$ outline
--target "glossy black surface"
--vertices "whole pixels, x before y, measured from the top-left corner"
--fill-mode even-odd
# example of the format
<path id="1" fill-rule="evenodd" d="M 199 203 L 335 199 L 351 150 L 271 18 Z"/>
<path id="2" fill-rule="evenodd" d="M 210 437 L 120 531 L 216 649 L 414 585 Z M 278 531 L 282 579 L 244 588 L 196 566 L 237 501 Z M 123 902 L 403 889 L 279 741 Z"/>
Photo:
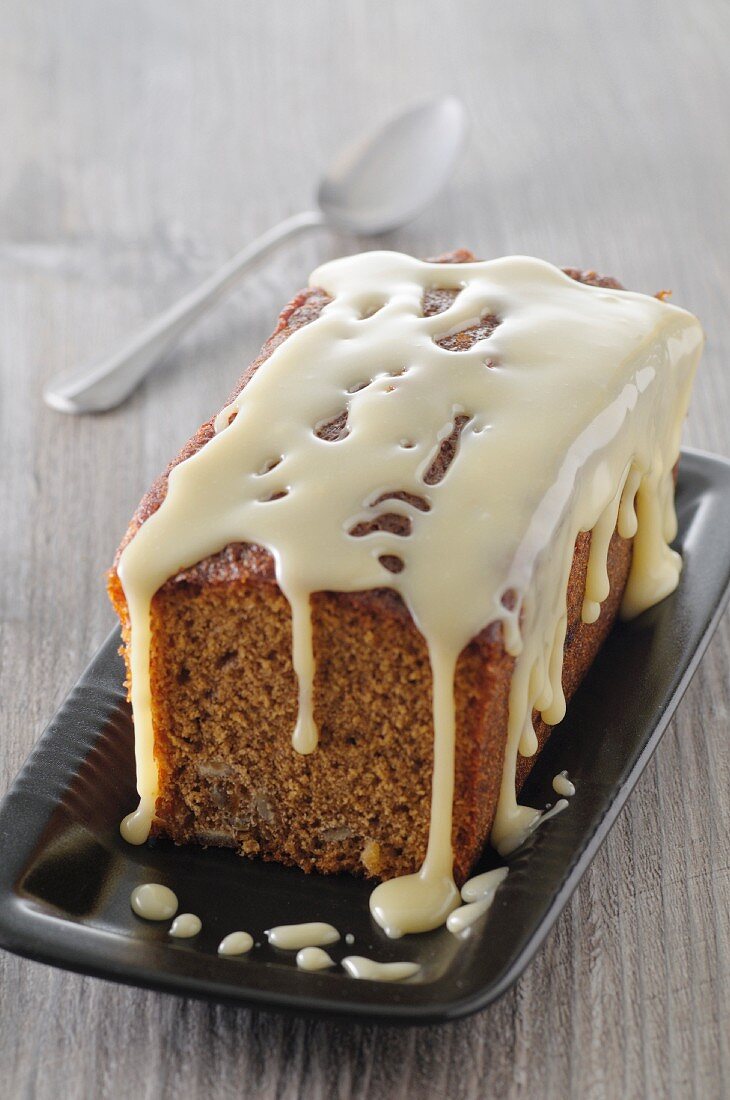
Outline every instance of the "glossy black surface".
<path id="1" fill-rule="evenodd" d="M 541 828 L 511 861 L 511 871 L 492 908 L 463 943 L 444 930 L 390 942 L 370 920 L 367 901 L 371 887 L 353 878 L 308 876 L 276 865 L 251 862 L 224 851 L 180 849 L 161 843 L 137 849 L 124 844 L 117 831 L 120 818 L 135 804 L 131 717 L 123 696 L 117 632 L 110 636 L 48 727 L 0 808 L 0 945 L 31 958 L 115 980 L 197 996 L 287 1010 L 414 1023 L 440 1022 L 478 1010 L 503 993 L 524 969 L 572 893 L 655 748 L 692 675 L 725 606 L 730 582 L 730 463 L 690 451 L 682 459 L 678 489 L 679 545 L 686 563 L 678 592 L 630 625 L 617 626 L 540 757 L 522 796 L 536 807 L 554 801 L 551 778 L 566 767 L 578 790 L 568 809 Z M 310 919 L 325 920 L 356 937 L 353 947 L 340 943 L 329 950 L 337 960 L 347 953 L 370 954 L 382 961 L 411 958 L 422 964 L 421 976 L 407 983 L 385 984 L 353 981 L 340 970 L 308 974 L 296 970 L 294 954 L 269 947 L 262 933 L 267 926 Z M 167 925 L 138 920 L 128 905 L 132 888 L 146 881 L 162 882 L 176 890 L 182 911 L 197 912 L 204 929 L 194 940 L 171 941 Z M 248 929 L 263 946 L 238 959 L 219 959 L 215 950 L 222 936 L 235 929 Z M 481 869 L 497 864 L 488 854 Z"/>

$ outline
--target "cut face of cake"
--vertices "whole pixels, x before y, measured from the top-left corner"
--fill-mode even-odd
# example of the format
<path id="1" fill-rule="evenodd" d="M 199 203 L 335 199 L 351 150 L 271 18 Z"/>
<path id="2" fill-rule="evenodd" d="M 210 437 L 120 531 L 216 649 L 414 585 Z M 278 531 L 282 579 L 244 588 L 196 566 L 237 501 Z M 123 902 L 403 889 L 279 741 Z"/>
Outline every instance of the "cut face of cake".
<path id="1" fill-rule="evenodd" d="M 634 616 L 675 589 L 682 562 L 669 545 L 676 533 L 673 472 L 703 334 L 695 317 L 663 301 L 620 289 L 615 282 L 522 256 L 477 263 L 467 252 L 430 263 L 395 253 L 371 252 L 325 264 L 281 315 L 278 328 L 218 416 L 200 429 L 141 503 L 109 576 L 110 594 L 121 619 L 134 720 L 140 807 L 122 827 L 127 839 L 141 843 L 152 829 L 179 842 L 232 846 L 241 852 L 324 872 L 350 871 L 384 879 L 371 898 L 374 917 L 392 935 L 436 927 L 458 903 L 456 884 L 466 877 L 488 837 L 502 853 L 519 845 L 541 815 L 517 802 L 520 785 L 618 613 Z"/>

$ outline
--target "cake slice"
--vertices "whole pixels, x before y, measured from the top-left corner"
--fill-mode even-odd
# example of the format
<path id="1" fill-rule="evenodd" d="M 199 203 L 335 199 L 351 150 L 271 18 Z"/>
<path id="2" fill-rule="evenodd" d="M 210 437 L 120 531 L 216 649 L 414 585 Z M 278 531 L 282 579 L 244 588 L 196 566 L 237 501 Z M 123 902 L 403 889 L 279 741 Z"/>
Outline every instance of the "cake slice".
<path id="1" fill-rule="evenodd" d="M 150 829 L 179 843 L 214 845 L 320 872 L 346 871 L 396 881 L 372 908 L 377 919 L 395 934 L 438 924 L 455 904 L 453 880 L 464 881 L 489 836 L 506 852 L 534 825 L 538 812 L 516 805 L 520 786 L 619 612 L 634 614 L 671 592 L 679 575 L 679 558 L 667 547 L 674 535 L 672 474 L 702 336 L 694 317 L 660 300 L 624 291 L 612 280 L 522 257 L 479 263 L 465 251 L 428 263 L 390 253 L 370 253 L 325 265 L 283 311 L 277 328 L 219 416 L 203 425 L 141 501 L 109 575 L 109 593 L 121 621 L 135 723 L 140 809 L 124 827 L 128 840 L 142 841 Z"/>

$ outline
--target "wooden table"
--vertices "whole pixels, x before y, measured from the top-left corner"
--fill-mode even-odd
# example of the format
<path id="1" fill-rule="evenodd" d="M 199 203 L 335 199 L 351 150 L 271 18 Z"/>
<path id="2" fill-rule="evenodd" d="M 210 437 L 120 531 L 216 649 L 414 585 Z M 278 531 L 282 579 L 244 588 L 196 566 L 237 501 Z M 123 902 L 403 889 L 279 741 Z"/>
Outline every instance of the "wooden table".
<path id="1" fill-rule="evenodd" d="M 140 493 L 197 424 L 219 406 L 237 373 L 266 336 L 278 307 L 320 260 L 370 243 L 321 233 L 286 249 L 199 328 L 125 407 L 103 417 L 74 419 L 49 411 L 40 400 L 42 384 L 56 372 L 104 352 L 261 230 L 307 203 L 319 167 L 346 137 L 399 105 L 435 92 L 456 91 L 472 112 L 473 137 L 448 193 L 426 214 L 384 243 L 419 255 L 467 244 L 484 256 L 521 252 L 610 271 L 638 290 L 668 289 L 706 322 L 708 345 L 686 436 L 695 446 L 730 453 L 728 144 L 730 8 L 723 0 L 487 4 L 481 0 L 310 0 L 306 3 L 190 0 L 5 0 L 0 17 L 0 301 L 3 473 L 1 484 L 2 787 L 13 777 L 46 721 L 113 623 L 101 577 Z M 726 618 L 650 768 L 546 945 L 518 984 L 494 1007 L 465 1022 L 431 1030 L 392 1030 L 285 1018 L 187 1001 L 68 974 L 2 954 L 0 1093 L 10 1097 L 278 1097 L 720 1097 L 730 1078 L 730 797 L 728 623 Z"/>

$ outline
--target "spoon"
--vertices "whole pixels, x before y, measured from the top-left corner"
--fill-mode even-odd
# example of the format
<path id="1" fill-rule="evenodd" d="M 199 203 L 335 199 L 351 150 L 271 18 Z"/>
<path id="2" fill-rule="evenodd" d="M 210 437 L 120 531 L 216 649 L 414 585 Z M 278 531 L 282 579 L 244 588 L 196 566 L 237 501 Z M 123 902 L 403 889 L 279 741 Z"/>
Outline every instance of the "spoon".
<path id="1" fill-rule="evenodd" d="M 112 355 L 92 365 L 58 376 L 44 389 L 44 399 L 53 409 L 68 413 L 102 412 L 121 404 L 189 326 L 230 291 L 253 265 L 284 241 L 312 228 L 326 227 L 360 235 L 377 235 L 404 225 L 433 200 L 448 180 L 466 134 L 466 115 L 462 102 L 454 97 L 435 98 L 405 110 L 377 130 L 341 150 L 318 185 L 317 208 L 291 216 L 257 238 L 193 290 L 146 325 Z"/>

